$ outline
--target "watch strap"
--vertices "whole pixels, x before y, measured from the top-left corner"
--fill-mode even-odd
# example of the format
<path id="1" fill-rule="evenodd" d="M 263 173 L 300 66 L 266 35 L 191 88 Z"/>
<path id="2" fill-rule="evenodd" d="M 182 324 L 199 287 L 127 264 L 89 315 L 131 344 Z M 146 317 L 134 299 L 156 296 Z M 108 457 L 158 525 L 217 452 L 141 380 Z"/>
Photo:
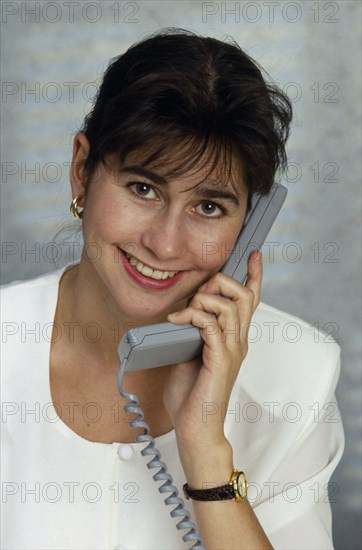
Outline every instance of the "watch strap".
<path id="1" fill-rule="evenodd" d="M 235 499 L 233 487 L 229 483 L 222 486 L 205 489 L 190 489 L 187 483 L 183 487 L 184 494 L 186 499 L 190 499 L 204 501 L 229 500 Z"/>
<path id="2" fill-rule="evenodd" d="M 183 491 L 186 499 L 190 499 L 202 501 L 234 500 L 239 502 L 245 500 L 247 496 L 247 481 L 244 473 L 234 469 L 229 483 L 221 486 L 204 489 L 191 489 L 186 482 L 183 486 Z M 239 484 L 239 477 L 241 482 Z"/>

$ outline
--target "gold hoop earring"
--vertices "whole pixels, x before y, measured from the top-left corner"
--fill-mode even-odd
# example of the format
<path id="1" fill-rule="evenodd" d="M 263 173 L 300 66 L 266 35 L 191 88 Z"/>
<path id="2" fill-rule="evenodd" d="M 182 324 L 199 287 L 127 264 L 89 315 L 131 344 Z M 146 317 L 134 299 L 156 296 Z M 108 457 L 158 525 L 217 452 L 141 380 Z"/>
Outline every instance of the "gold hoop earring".
<path id="1" fill-rule="evenodd" d="M 70 211 L 73 216 L 77 218 L 82 219 L 83 215 L 83 210 L 79 210 L 78 204 L 78 200 L 82 198 L 84 196 L 82 195 L 77 195 L 72 201 L 70 207 Z"/>

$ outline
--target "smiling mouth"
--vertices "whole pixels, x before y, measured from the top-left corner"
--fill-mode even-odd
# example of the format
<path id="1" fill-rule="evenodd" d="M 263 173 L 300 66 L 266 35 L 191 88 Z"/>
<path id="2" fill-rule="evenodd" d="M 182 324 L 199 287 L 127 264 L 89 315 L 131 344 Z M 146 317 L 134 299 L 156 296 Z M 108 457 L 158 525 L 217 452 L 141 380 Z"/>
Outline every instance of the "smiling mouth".
<path id="1" fill-rule="evenodd" d="M 156 270 L 138 260 L 138 259 L 126 252 L 125 255 L 131 265 L 139 272 L 143 275 L 156 280 L 164 280 L 169 278 L 173 278 L 178 272 L 176 271 L 164 271 Z"/>

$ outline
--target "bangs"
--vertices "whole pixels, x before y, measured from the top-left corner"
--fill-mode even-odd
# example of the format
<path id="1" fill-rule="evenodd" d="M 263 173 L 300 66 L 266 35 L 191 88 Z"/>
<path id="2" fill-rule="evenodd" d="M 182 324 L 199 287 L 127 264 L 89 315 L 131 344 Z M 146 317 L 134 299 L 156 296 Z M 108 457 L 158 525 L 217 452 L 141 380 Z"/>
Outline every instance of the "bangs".
<path id="1" fill-rule="evenodd" d="M 207 181 L 219 186 L 231 185 L 234 191 L 238 194 L 245 190 L 246 184 L 244 178 L 243 162 L 240 152 L 230 141 L 220 136 L 210 136 L 203 138 L 194 135 L 186 137 L 174 136 L 172 140 L 166 132 L 161 132 L 162 138 L 147 140 L 140 144 L 139 139 L 132 143 L 126 139 L 112 158 L 116 160 L 119 169 L 130 163 L 139 167 L 151 169 L 158 173 L 168 181 L 187 175 L 191 176 L 202 171 L 202 177 L 196 184 L 185 189 L 181 192 L 188 191 Z M 110 161 L 106 157 L 101 161 L 107 169 L 112 169 Z"/>

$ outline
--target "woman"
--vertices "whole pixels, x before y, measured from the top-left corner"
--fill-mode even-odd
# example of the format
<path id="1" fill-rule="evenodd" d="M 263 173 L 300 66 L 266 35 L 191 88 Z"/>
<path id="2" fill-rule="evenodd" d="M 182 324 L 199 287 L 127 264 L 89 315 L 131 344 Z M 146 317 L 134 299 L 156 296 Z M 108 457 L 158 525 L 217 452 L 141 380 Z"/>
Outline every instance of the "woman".
<path id="1" fill-rule="evenodd" d="M 19 326 L 40 326 L 42 338 L 22 337 L 21 331 L 8 331 L 4 373 L 7 449 L 4 459 L 4 548 L 185 548 L 149 473 L 132 430 L 117 389 L 118 343 L 128 328 L 169 320 L 175 324 L 190 323 L 201 329 L 204 345 L 202 358 L 189 363 L 125 374 L 125 390 L 137 393 L 148 424 L 181 492 L 183 484 L 192 500 L 192 515 L 206 548 L 332 548 L 331 521 L 326 485 L 342 454 L 343 436 L 337 411 L 331 423 L 328 414 L 339 372 L 338 344 L 317 339 L 303 322 L 260 303 L 262 273 L 261 253 L 249 256 L 246 286 L 218 272 L 231 252 L 255 192 L 268 194 L 277 170 L 286 166 L 285 146 L 291 120 L 291 103 L 278 89 L 266 83 L 258 67 L 238 46 L 173 28 L 143 40 L 110 63 L 93 108 L 74 140 L 71 180 L 73 214 L 81 219 L 85 246 L 80 263 L 29 282 L 10 285 L 3 290 L 4 321 Z M 244 486 L 222 498 L 218 490 L 238 475 Z M 245 471 L 249 481 L 249 499 L 245 497 L 245 474 L 233 474 L 234 467 Z M 293 325 L 299 327 L 299 339 L 289 337 L 284 329 Z M 257 330 L 248 346 L 250 327 Z M 211 242 L 214 254 L 204 254 Z"/>

